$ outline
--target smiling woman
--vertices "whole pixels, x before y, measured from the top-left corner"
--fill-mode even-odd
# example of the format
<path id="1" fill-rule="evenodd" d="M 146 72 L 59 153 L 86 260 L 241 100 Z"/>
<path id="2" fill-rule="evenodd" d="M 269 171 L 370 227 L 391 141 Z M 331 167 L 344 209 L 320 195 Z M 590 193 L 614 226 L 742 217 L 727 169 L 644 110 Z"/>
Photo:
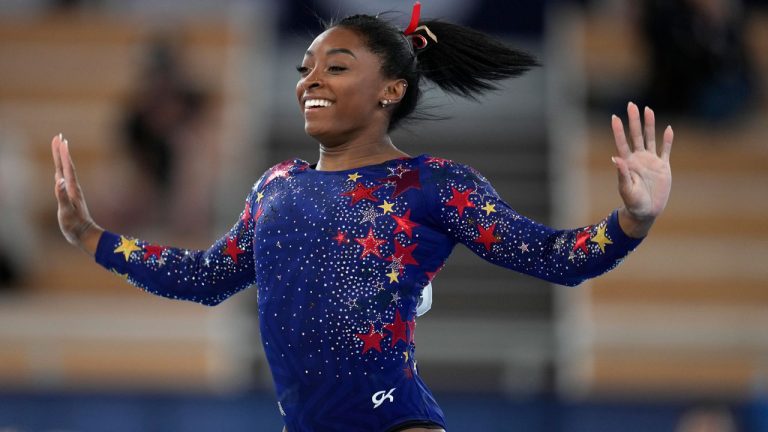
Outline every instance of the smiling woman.
<path id="1" fill-rule="evenodd" d="M 256 283 L 262 341 L 275 384 L 278 408 L 288 432 L 332 431 L 377 432 L 445 430 L 444 414 L 418 373 L 414 337 L 421 296 L 459 242 L 490 263 L 570 287 L 614 268 L 639 244 L 666 205 L 671 185 L 669 158 L 673 131 L 666 129 L 661 155 L 657 155 L 653 112 L 646 107 L 644 137 L 637 106 L 628 105 L 632 148 L 627 142 L 621 120 L 613 118 L 619 191 L 624 205 L 594 224 L 570 230 L 555 230 L 520 215 L 502 199 L 483 175 L 468 165 L 426 154 L 411 156 L 396 148 L 388 133 L 417 110 L 422 78 L 449 92 L 472 98 L 493 87 L 494 81 L 516 76 L 536 64 L 531 56 L 509 48 L 483 34 L 461 26 L 435 21 L 420 21 L 418 2 L 410 24 L 404 32 L 377 18 L 358 14 L 333 24 L 313 41 L 300 64 L 296 95 L 305 120 L 305 131 L 320 143 L 317 163 L 294 159 L 275 164 L 256 181 L 234 226 L 207 250 L 188 250 L 159 245 L 103 230 L 91 219 L 71 160 L 67 141 L 58 135 L 52 141 L 60 228 L 68 241 L 94 256 L 98 263 L 147 291 L 165 297 L 215 305 Z"/>

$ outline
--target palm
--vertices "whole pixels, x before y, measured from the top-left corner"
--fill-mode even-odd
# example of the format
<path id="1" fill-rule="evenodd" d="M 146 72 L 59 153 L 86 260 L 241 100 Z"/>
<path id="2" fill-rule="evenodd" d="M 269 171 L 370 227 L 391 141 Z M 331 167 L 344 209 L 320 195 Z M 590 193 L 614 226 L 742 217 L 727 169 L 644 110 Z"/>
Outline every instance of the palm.
<path id="1" fill-rule="evenodd" d="M 671 170 L 669 162 L 669 156 L 673 139 L 673 133 L 670 127 L 665 130 L 663 140 L 661 155 L 657 155 L 655 136 L 655 120 L 653 111 L 648 108 L 645 109 L 645 127 L 641 128 L 639 110 L 635 104 L 630 103 L 628 107 L 629 127 L 632 146 L 630 147 L 624 134 L 624 128 L 620 119 L 614 115 L 612 124 L 618 156 L 613 158 L 618 170 L 619 182 L 619 192 L 626 208 L 632 215 L 639 219 L 652 219 L 658 216 L 666 206 L 671 191 Z"/>

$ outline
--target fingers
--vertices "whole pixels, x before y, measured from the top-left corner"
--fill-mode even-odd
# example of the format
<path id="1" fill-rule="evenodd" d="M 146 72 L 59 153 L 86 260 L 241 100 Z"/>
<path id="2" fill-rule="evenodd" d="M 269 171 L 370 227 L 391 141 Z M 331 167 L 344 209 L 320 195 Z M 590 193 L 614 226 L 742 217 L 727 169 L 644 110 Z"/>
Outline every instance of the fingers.
<path id="1" fill-rule="evenodd" d="M 57 134 L 52 140 L 51 144 L 54 163 L 55 169 L 55 180 L 58 184 L 58 180 L 63 177 L 62 165 L 61 161 L 60 152 L 60 146 L 63 139 L 62 134 Z"/>
<path id="2" fill-rule="evenodd" d="M 630 102 L 627 107 L 629 128 L 632 141 L 632 147 L 634 151 L 644 150 L 644 146 L 642 132 L 640 117 L 638 108 L 636 104 Z"/>
<path id="3" fill-rule="evenodd" d="M 70 155 L 68 141 L 65 139 L 60 147 L 60 153 L 66 187 L 70 200 L 76 200 L 79 188 L 75 168 Z"/>
<path id="4" fill-rule="evenodd" d="M 625 137 L 624 128 L 623 124 L 621 120 L 618 116 L 614 115 L 612 117 L 612 127 L 614 135 L 615 142 L 619 156 L 623 158 L 628 157 L 631 153 Z"/>
<path id="5" fill-rule="evenodd" d="M 674 137 L 674 133 L 670 125 L 664 130 L 663 141 L 662 152 L 661 156 L 662 160 L 669 163 L 669 158 L 671 151 L 672 144 Z"/>
<path id="6" fill-rule="evenodd" d="M 55 174 L 54 178 L 55 182 L 54 187 L 54 193 L 60 207 L 66 207 L 71 206 L 71 201 L 67 191 L 65 176 L 63 171 L 61 154 L 64 141 L 62 134 L 59 134 L 52 139 L 51 146 L 55 169 Z"/>
<path id="7" fill-rule="evenodd" d="M 647 150 L 655 155 L 656 153 L 655 130 L 655 116 L 654 112 L 650 108 L 646 106 L 644 110 L 644 117 L 645 125 L 644 123 L 645 139 L 645 146 Z"/>
<path id="8" fill-rule="evenodd" d="M 627 106 L 629 131 L 632 143 L 631 148 L 627 141 L 625 136 L 621 119 L 614 115 L 612 118 L 612 125 L 613 129 L 619 156 L 624 157 L 628 156 L 631 152 L 645 150 L 656 154 L 657 150 L 655 135 L 655 112 L 650 108 L 645 106 L 643 123 L 640 120 L 640 114 L 637 105 L 630 101 Z M 665 140 L 667 133 L 665 130 Z"/>

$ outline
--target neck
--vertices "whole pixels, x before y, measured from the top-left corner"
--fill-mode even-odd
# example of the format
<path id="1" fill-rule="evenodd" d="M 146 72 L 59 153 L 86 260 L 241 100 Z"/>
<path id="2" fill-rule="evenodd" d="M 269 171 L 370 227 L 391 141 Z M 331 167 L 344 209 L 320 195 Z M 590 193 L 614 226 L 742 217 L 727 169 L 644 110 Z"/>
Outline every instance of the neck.
<path id="1" fill-rule="evenodd" d="M 331 146 L 327 146 L 322 143 L 320 144 L 319 159 L 315 169 L 321 171 L 335 171 L 351 169 L 358 167 L 379 163 L 400 157 L 409 157 L 408 154 L 396 148 L 387 134 L 374 139 L 361 137 L 362 138 L 350 140 L 338 145 Z"/>

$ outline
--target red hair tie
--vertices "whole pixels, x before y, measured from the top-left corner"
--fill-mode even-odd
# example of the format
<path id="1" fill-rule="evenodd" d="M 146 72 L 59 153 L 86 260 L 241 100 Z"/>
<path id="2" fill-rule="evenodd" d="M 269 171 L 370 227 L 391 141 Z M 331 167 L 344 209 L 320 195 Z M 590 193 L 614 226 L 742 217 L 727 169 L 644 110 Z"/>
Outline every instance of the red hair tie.
<path id="1" fill-rule="evenodd" d="M 414 48 L 414 49 L 419 50 L 423 49 L 427 46 L 428 42 L 426 38 L 423 36 L 419 34 L 413 34 L 411 37 L 411 42 Z"/>
<path id="2" fill-rule="evenodd" d="M 420 13 L 421 5 L 419 1 L 416 1 L 413 7 L 412 12 L 410 23 L 403 33 L 406 35 L 412 34 L 416 29 L 418 25 L 420 18 Z"/>

